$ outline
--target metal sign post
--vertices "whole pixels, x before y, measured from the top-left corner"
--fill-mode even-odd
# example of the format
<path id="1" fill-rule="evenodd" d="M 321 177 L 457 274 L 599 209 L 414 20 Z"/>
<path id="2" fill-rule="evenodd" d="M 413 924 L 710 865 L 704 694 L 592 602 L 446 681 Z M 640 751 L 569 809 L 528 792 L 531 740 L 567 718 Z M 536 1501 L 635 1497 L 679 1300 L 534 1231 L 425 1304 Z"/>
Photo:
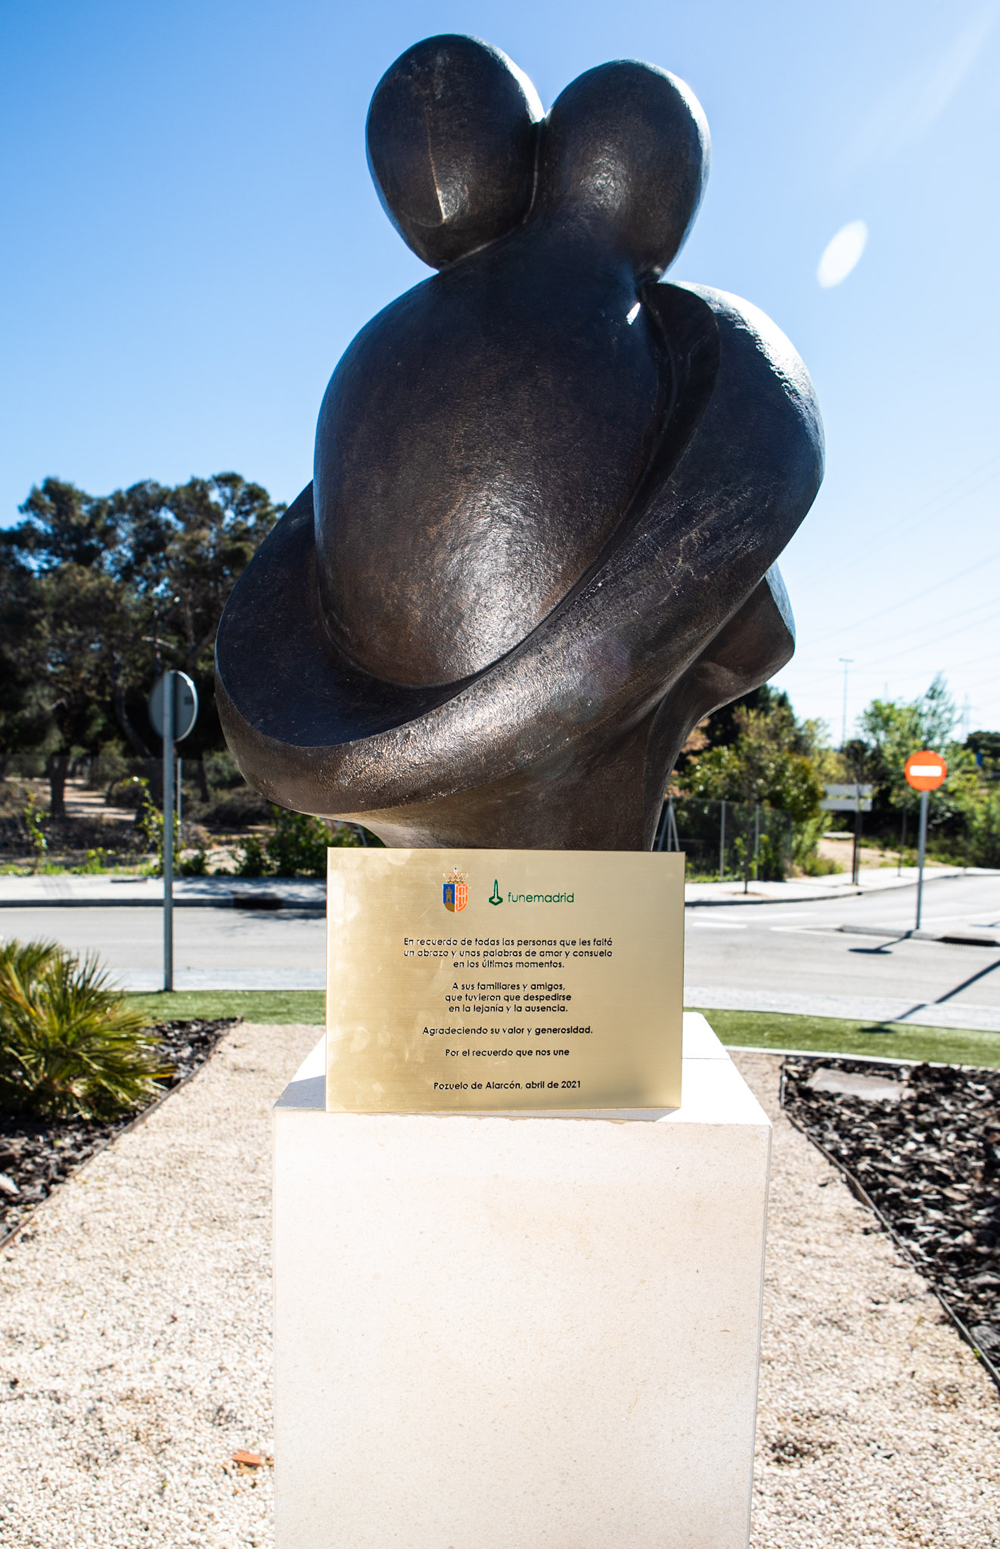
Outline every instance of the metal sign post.
<path id="1" fill-rule="evenodd" d="M 163 987 L 166 992 L 173 990 L 173 916 L 174 822 L 175 813 L 174 792 L 174 767 L 175 743 L 185 738 L 191 731 L 197 718 L 198 700 L 194 683 L 186 673 L 169 670 L 157 682 L 149 701 L 150 722 L 162 739 L 163 749 L 162 797 L 163 829 Z"/>
<path id="2" fill-rule="evenodd" d="M 855 815 L 852 857 L 852 885 L 859 885 L 860 865 L 861 814 L 872 810 L 873 785 L 869 784 L 855 783 L 825 785 L 825 798 L 818 803 L 822 811 L 852 811 Z"/>
<path id="3" fill-rule="evenodd" d="M 174 771 L 174 673 L 170 670 L 165 674 L 163 708 L 163 931 L 164 991 L 173 991 L 173 929 L 172 908 L 174 813 L 173 775 Z"/>
<path id="4" fill-rule="evenodd" d="M 909 755 L 904 767 L 904 775 L 909 785 L 921 794 L 919 823 L 917 896 L 915 929 L 920 930 L 922 915 L 922 898 L 929 800 L 929 793 L 943 784 L 947 776 L 947 765 L 943 758 L 931 751 L 925 750 Z"/>
<path id="5" fill-rule="evenodd" d="M 919 930 L 921 926 L 922 912 L 922 898 L 929 798 L 928 790 L 922 790 L 920 797 L 919 820 L 918 859 L 918 879 L 915 929 Z"/>

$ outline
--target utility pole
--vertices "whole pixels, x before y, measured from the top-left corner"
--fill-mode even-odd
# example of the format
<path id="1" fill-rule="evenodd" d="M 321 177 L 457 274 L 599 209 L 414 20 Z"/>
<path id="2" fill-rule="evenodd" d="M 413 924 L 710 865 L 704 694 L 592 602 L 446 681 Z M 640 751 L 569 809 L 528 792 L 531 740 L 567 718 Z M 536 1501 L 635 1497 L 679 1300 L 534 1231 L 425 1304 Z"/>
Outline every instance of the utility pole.
<path id="1" fill-rule="evenodd" d="M 848 670 L 854 659 L 848 658 L 838 658 L 844 667 L 843 706 L 841 752 L 846 744 L 848 691 Z"/>

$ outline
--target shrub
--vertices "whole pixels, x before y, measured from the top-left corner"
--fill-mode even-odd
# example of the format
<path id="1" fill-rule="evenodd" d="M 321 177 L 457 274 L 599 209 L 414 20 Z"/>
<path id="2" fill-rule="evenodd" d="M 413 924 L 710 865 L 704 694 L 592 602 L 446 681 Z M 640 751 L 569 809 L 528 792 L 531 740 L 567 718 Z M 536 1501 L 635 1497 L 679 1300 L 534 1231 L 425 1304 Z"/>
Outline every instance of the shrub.
<path id="1" fill-rule="evenodd" d="M 228 789 L 245 788 L 245 781 L 237 764 L 227 749 L 215 751 L 207 751 L 203 757 L 204 770 L 209 787 L 213 789 Z"/>
<path id="2" fill-rule="evenodd" d="M 229 830 L 235 828 L 246 827 L 266 822 L 270 814 L 267 802 L 250 788 L 245 788 L 214 799 L 208 804 L 197 809 L 199 821 L 212 828 Z"/>
<path id="3" fill-rule="evenodd" d="M 237 874 L 246 877 L 276 876 L 287 877 L 303 876 L 325 878 L 327 868 L 327 848 L 332 847 L 355 847 L 362 843 L 358 830 L 351 824 L 327 823 L 320 819 L 272 805 L 270 809 L 274 822 L 273 830 L 264 843 L 256 836 L 251 836 L 238 854 Z M 378 846 L 381 842 L 370 835 L 367 843 Z"/>
<path id="4" fill-rule="evenodd" d="M 818 815 L 794 825 L 793 850 L 793 860 L 805 876 L 818 877 L 839 873 L 843 869 L 838 862 L 818 854 L 818 843 L 830 821 L 830 814 L 821 811 Z"/>
<path id="5" fill-rule="evenodd" d="M 83 961 L 54 943 L 10 941 L 0 946 L 0 1109 L 52 1118 L 111 1119 L 146 1104 L 157 1091 L 156 1080 L 169 1072 L 156 1057 L 156 1046 L 140 1013 L 127 1010 L 122 994 L 108 986 L 106 975 L 93 955 Z"/>
<path id="6" fill-rule="evenodd" d="M 292 877 L 298 875 L 325 877 L 327 868 L 327 850 L 333 841 L 330 829 L 320 819 L 273 806 L 274 830 L 267 843 L 267 855 L 270 869 L 273 874 Z"/>
<path id="7" fill-rule="evenodd" d="M 108 865 L 114 861 L 114 855 L 102 847 L 94 849 L 88 849 L 84 860 L 72 870 L 79 875 L 100 875 L 107 869 Z"/>
<path id="8" fill-rule="evenodd" d="M 260 877 L 268 874 L 270 869 L 264 847 L 257 836 L 251 835 L 245 844 L 237 854 L 237 875 L 244 877 Z"/>
<path id="9" fill-rule="evenodd" d="M 41 816 L 38 810 L 36 798 L 33 794 L 29 794 L 27 803 L 23 811 L 23 819 L 35 857 L 35 869 L 41 864 L 48 847 L 48 841 L 42 825 Z"/>
<path id="10" fill-rule="evenodd" d="M 979 867 L 994 868 L 1000 866 L 1000 794 L 993 791 L 983 793 L 979 800 L 968 804 L 966 816 L 967 834 L 965 859 L 967 864 Z"/>
<path id="11" fill-rule="evenodd" d="M 105 796 L 106 805 L 138 812 L 147 805 L 149 785 L 148 779 L 135 775 L 129 775 L 113 781 L 108 785 Z"/>

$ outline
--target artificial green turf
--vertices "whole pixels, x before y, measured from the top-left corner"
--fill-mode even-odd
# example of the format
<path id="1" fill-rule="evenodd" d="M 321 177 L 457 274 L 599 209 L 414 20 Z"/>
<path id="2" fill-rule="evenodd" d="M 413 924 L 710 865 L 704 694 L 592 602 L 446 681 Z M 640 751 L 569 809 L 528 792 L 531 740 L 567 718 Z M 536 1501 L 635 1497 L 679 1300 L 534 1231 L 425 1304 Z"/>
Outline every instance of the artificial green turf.
<path id="1" fill-rule="evenodd" d="M 204 990 L 128 994 L 129 1005 L 143 1012 L 151 1022 L 199 1018 L 218 1019 L 237 1016 L 254 1023 L 300 1023 L 321 1025 L 325 1023 L 325 994 L 322 990 L 274 991 Z"/>
<path id="2" fill-rule="evenodd" d="M 895 1023 L 875 1023 L 830 1017 L 704 1009 L 703 1013 L 724 1044 L 825 1052 L 1000 1068 L 1000 1033 L 945 1029 Z"/>
<path id="3" fill-rule="evenodd" d="M 703 1013 L 725 1044 L 875 1056 L 1000 1068 L 1000 1033 L 942 1029 L 893 1023 L 882 1024 L 828 1017 L 705 1009 Z M 127 1001 L 148 1015 L 150 1021 L 192 1018 L 213 1019 L 236 1016 L 258 1023 L 301 1023 L 322 1025 L 326 1019 L 324 991 L 218 991 L 131 994 Z"/>

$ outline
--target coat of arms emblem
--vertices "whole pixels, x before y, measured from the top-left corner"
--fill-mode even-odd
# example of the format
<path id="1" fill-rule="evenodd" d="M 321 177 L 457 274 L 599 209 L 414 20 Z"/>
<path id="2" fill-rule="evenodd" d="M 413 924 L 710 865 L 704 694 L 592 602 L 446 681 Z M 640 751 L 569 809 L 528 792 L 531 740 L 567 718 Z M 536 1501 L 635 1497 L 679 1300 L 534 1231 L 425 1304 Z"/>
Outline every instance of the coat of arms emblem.
<path id="1" fill-rule="evenodd" d="M 465 909 L 468 901 L 468 881 L 467 874 L 459 872 L 456 868 L 444 874 L 443 895 L 443 901 L 445 908 L 451 912 L 458 913 Z"/>

